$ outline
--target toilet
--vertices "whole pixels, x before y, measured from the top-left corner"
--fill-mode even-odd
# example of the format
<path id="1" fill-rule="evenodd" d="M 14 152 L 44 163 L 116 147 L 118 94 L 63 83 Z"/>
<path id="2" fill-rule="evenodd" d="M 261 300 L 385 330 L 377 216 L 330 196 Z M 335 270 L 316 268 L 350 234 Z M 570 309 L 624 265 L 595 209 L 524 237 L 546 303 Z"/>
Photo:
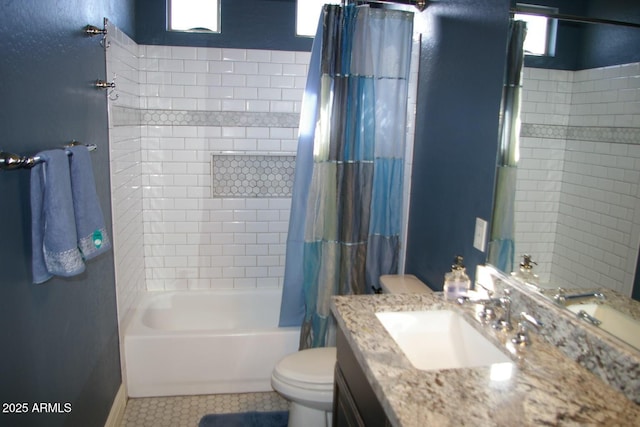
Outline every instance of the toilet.
<path id="1" fill-rule="evenodd" d="M 271 382 L 272 388 L 290 402 L 288 427 L 331 427 L 332 421 L 334 374 L 336 359 L 336 347 L 331 347 L 306 349 L 286 356 L 277 363 L 272 373 Z M 383 293 L 429 293 L 433 291 L 413 275 L 385 275 L 380 277 L 380 284 Z"/>

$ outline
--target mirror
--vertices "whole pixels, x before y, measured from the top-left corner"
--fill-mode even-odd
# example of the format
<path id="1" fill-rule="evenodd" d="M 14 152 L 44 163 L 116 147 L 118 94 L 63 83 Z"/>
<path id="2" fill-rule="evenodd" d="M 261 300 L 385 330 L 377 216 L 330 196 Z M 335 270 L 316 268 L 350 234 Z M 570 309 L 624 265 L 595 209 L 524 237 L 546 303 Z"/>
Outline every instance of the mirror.
<path id="1" fill-rule="evenodd" d="M 613 25 L 558 21 L 558 48 L 562 42 L 562 27 L 581 34 L 582 57 L 585 62 L 603 62 L 607 66 L 591 66 L 574 71 L 532 67 L 544 61 L 540 58 L 526 58 L 523 75 L 519 152 L 513 209 L 514 228 L 513 241 L 514 266 L 511 270 L 517 270 L 523 254 L 530 254 L 536 263 L 533 270 L 538 276 L 539 285 L 544 288 L 565 288 L 574 294 L 583 290 L 611 290 L 628 300 L 633 291 L 640 240 L 640 56 L 640 29 Z M 640 4 L 627 7 L 620 19 L 631 20 L 634 16 L 640 23 Z M 640 315 L 640 303 L 629 300 L 629 307 Z M 492 224 L 495 228 L 496 216 L 505 213 L 496 210 Z M 564 55 L 562 49 L 557 49 L 556 56 Z M 553 296 L 556 292 L 544 293 Z"/>

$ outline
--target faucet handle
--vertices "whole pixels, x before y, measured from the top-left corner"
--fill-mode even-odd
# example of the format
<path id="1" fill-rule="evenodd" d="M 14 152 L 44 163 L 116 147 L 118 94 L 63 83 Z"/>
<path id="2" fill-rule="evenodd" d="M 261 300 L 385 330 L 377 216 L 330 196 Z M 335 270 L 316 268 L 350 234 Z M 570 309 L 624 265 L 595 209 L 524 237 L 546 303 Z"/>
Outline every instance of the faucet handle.
<path id="1" fill-rule="evenodd" d="M 462 296 L 457 298 L 458 304 L 463 305 L 468 303 L 472 303 L 477 304 L 482 306 L 481 310 L 477 312 L 477 317 L 483 321 L 490 321 L 495 319 L 495 314 L 494 307 L 500 306 L 502 304 L 501 299 L 497 298 L 492 298 L 489 293 L 489 298 L 472 298 L 468 296 Z"/>
<path id="2" fill-rule="evenodd" d="M 483 304 L 481 311 L 478 312 L 477 316 L 484 322 L 489 322 L 495 320 L 496 316 L 495 312 L 495 308 L 498 304 L 492 301 Z"/>
<path id="3" fill-rule="evenodd" d="M 525 312 L 521 312 L 520 314 L 521 322 L 518 324 L 522 323 L 526 325 L 527 324 L 534 326 L 536 330 L 538 330 L 544 326 L 543 322 L 540 321 L 531 315 Z M 526 323 L 522 322 L 524 321 L 528 322 Z"/>
<path id="4" fill-rule="evenodd" d="M 566 300 L 565 295 L 566 295 L 566 291 L 564 288 L 560 287 L 557 290 L 557 292 L 553 297 L 554 302 L 559 305 L 565 305 Z"/>
<path id="5" fill-rule="evenodd" d="M 504 289 L 503 292 L 504 295 L 499 298 L 500 306 L 503 310 L 502 317 L 498 320 L 492 324 L 492 328 L 504 331 L 509 331 L 513 329 L 511 322 L 511 290 L 509 289 Z"/>
<path id="6" fill-rule="evenodd" d="M 522 346 L 526 346 L 530 344 L 530 340 L 528 334 L 528 328 L 535 328 L 537 331 L 544 326 L 544 324 L 531 315 L 525 312 L 521 312 L 520 315 L 521 320 L 518 323 L 518 330 L 515 335 L 511 340 L 512 343 L 518 345 Z"/>

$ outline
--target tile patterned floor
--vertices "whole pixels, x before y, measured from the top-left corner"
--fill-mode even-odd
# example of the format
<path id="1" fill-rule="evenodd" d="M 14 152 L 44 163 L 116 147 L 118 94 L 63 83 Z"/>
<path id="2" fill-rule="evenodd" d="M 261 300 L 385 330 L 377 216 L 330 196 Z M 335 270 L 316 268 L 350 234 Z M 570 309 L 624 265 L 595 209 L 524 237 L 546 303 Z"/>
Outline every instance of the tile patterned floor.
<path id="1" fill-rule="evenodd" d="M 288 402 L 273 391 L 263 393 L 224 394 L 210 395 L 139 398 L 131 399 L 127 402 L 124 418 L 121 427 L 197 427 L 202 416 L 213 413 L 232 413 L 250 411 L 275 411 L 288 409 Z"/>

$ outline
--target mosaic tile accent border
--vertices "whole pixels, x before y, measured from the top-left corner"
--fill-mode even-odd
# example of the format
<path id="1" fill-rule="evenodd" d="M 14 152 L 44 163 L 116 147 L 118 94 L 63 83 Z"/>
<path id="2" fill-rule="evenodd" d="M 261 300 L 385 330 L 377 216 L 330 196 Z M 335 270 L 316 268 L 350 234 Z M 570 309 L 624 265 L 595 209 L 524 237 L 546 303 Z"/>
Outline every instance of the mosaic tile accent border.
<path id="1" fill-rule="evenodd" d="M 523 123 L 521 129 L 521 137 L 534 137 L 541 138 L 607 142 L 627 144 L 640 144 L 640 128 L 618 127 L 603 127 L 550 125 Z"/>
<path id="2" fill-rule="evenodd" d="M 176 110 L 144 110 L 141 115 L 142 125 L 207 126 L 233 126 L 256 127 L 298 127 L 299 123 L 299 114 L 295 113 L 253 112 L 204 111 Z"/>
<path id="3" fill-rule="evenodd" d="M 112 115 L 111 119 L 114 126 L 138 125 L 155 125 L 160 126 L 164 125 L 181 126 L 233 126 L 256 127 L 270 127 L 297 128 L 299 124 L 299 113 L 249 112 L 207 111 L 175 110 L 158 110 L 138 109 L 116 106 L 112 106 Z"/>
<path id="4" fill-rule="evenodd" d="M 237 154 L 212 154 L 212 197 L 239 197 L 256 198 L 279 197 L 291 197 L 294 177 L 295 163 L 295 156 L 287 155 L 259 155 Z"/>
<path id="5" fill-rule="evenodd" d="M 569 126 L 567 133 L 567 139 L 575 140 L 596 141 L 604 141 L 629 144 L 640 144 L 640 128 L 612 127 L 587 127 Z"/>
<path id="6" fill-rule="evenodd" d="M 520 135 L 522 137 L 531 137 L 557 139 L 567 139 L 567 126 L 561 125 L 532 124 L 529 123 L 522 123 Z"/>

